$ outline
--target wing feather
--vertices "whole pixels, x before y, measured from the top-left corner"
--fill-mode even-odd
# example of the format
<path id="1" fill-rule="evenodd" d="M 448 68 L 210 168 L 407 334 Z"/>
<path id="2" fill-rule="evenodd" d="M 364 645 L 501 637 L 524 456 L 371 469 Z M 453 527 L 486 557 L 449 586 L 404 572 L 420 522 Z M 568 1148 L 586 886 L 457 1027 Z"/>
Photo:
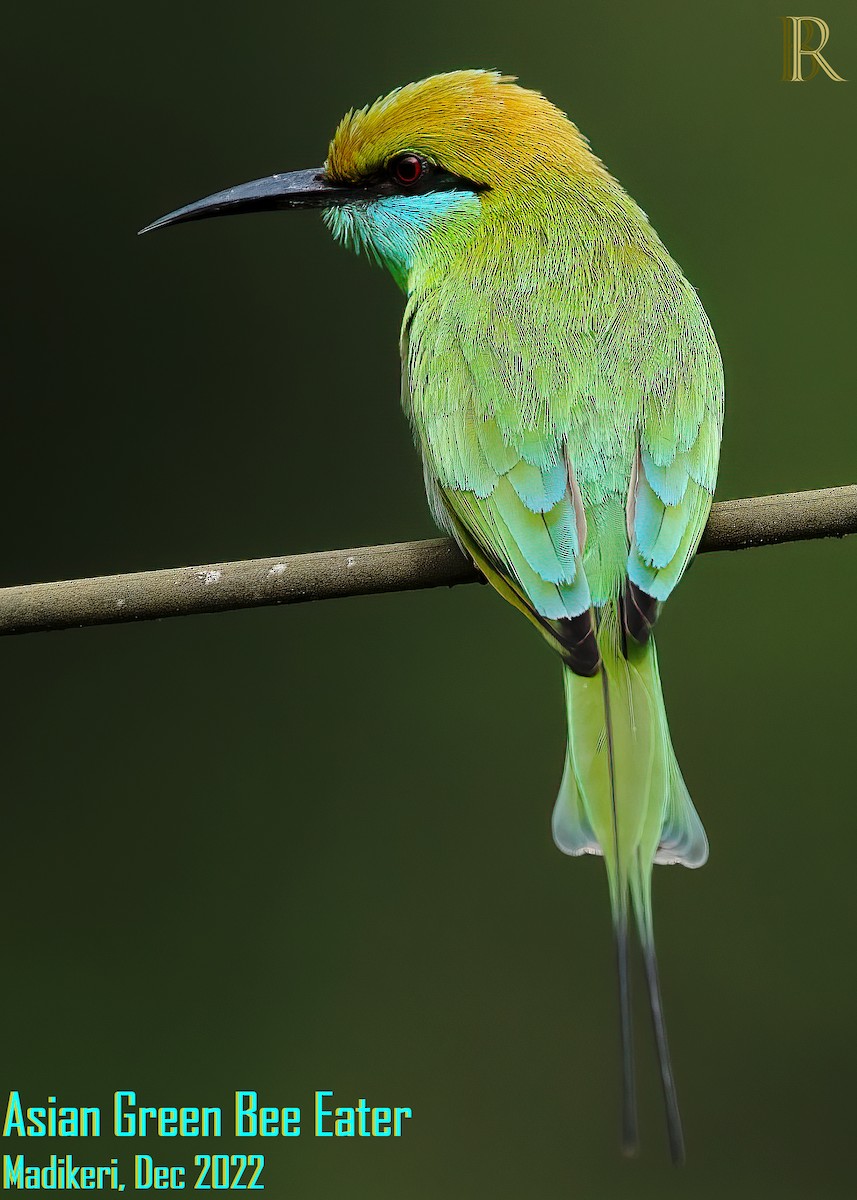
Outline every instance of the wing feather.
<path id="1" fill-rule="evenodd" d="M 610 243 L 571 250 L 564 271 L 527 274 L 525 294 L 521 263 L 491 258 L 491 278 L 480 278 L 478 264 L 468 262 L 465 279 L 439 284 L 409 301 L 402 346 L 406 385 L 403 398 L 422 449 L 435 500 L 492 570 L 536 618 L 573 617 L 620 596 L 629 577 L 641 591 L 660 602 L 672 591 L 696 548 L 711 504 L 722 420 L 722 376 L 716 344 L 698 299 L 658 243 L 644 247 Z"/>

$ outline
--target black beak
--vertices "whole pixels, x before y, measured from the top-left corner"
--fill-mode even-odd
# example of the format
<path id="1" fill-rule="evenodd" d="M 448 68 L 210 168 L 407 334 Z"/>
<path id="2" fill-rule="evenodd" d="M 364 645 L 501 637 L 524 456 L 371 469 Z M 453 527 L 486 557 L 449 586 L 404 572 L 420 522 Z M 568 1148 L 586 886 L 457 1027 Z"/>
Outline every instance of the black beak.
<path id="1" fill-rule="evenodd" d="M 322 169 L 318 168 L 275 175 L 233 187 L 183 207 L 158 219 L 138 232 L 143 233 L 176 224 L 218 216 L 285 209 L 320 208 L 343 204 L 355 199 L 361 189 L 334 183 L 327 179 Z"/>

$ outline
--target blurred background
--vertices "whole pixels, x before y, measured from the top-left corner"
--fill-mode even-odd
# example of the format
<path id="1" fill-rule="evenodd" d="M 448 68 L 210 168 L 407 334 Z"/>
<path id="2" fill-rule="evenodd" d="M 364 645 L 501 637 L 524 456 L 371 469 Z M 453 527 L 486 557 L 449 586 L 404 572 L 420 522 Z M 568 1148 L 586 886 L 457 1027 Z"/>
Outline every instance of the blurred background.
<path id="1" fill-rule="evenodd" d="M 4 833 L 0 1096 L 17 1087 L 27 1103 L 108 1104 L 115 1088 L 135 1088 L 143 1104 L 230 1104 L 234 1089 L 257 1089 L 264 1104 L 309 1106 L 313 1089 L 334 1088 L 338 1102 L 411 1105 L 415 1117 L 401 1141 L 291 1139 L 264 1144 L 268 1193 L 303 1197 L 516 1198 L 835 1198 L 854 1195 L 855 931 L 854 609 L 857 539 L 704 556 L 663 615 L 658 638 L 674 744 L 713 847 L 704 871 L 657 870 L 655 896 L 662 973 L 690 1157 L 684 1172 L 669 1168 L 647 1016 L 639 1011 L 643 1156 L 632 1164 L 619 1158 L 617 1018 L 607 891 L 600 862 L 567 860 L 553 848 L 548 822 L 564 756 L 560 672 L 541 640 L 488 589 L 471 587 L 9 639 L 0 644 Z M 4 98 L 4 289 L 3 583 L 11 584 L 433 536 L 419 469 L 398 404 L 397 334 L 402 301 L 390 279 L 335 247 L 315 214 L 269 215 L 185 227 L 138 240 L 134 231 L 166 211 L 235 182 L 320 163 L 340 114 L 401 83 L 456 66 L 498 66 L 569 112 L 650 219 L 701 295 L 724 351 L 728 403 L 719 498 L 857 481 L 853 289 L 857 11 L 843 0 L 825 0 L 830 62 L 849 82 L 782 83 L 782 7 L 771 0 L 686 2 L 369 5 L 81 3 L 10 8 L 0 49 Z M 169 1164 L 231 1143 L 4 1141 L 2 1151 L 101 1162 L 142 1150 Z"/>

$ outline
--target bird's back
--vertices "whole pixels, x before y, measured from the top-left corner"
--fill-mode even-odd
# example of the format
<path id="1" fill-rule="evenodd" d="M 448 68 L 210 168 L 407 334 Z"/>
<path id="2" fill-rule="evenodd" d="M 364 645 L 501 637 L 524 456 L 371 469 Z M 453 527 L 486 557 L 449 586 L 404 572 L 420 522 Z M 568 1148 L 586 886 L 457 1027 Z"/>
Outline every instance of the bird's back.
<path id="1" fill-rule="evenodd" d="M 571 558 L 581 557 L 589 598 L 596 606 L 618 596 L 629 569 L 658 586 L 662 600 L 677 581 L 704 525 L 715 477 L 722 416 L 722 378 L 716 344 L 699 300 L 638 209 L 613 181 L 597 178 L 581 191 L 501 199 L 460 255 L 435 279 L 429 273 L 415 279 L 404 321 L 405 402 L 448 528 L 468 527 L 476 516 L 490 525 L 484 548 L 514 572 L 523 591 L 548 617 L 583 602 L 583 582 Z M 646 519 L 640 553 L 629 547 L 629 508 L 632 531 L 639 489 Z M 683 504 L 679 514 L 667 514 L 668 531 L 653 527 L 679 497 Z M 553 536 L 552 525 L 582 533 L 585 520 L 586 538 Z M 556 588 L 577 580 L 577 595 L 556 596 Z M 654 563 L 645 556 L 656 547 Z"/>

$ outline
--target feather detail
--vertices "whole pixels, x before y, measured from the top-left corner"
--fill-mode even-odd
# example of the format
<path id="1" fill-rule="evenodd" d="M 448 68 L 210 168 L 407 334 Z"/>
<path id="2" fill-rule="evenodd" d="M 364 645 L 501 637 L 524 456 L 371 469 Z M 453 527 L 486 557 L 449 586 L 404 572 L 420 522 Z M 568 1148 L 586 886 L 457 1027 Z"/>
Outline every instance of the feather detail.
<path id="1" fill-rule="evenodd" d="M 564 458 L 543 469 L 528 463 L 523 457 L 507 474 L 508 479 L 520 499 L 529 510 L 538 513 L 545 513 L 554 508 L 566 494 L 568 487 L 568 476 Z"/>
<path id="2" fill-rule="evenodd" d="M 327 168 L 332 179 L 367 183 L 403 148 L 456 177 L 458 184 L 445 191 L 350 206 L 329 221 L 349 243 L 384 262 L 408 296 L 402 339 L 403 403 L 422 454 L 431 507 L 501 595 L 528 618 L 563 661 L 569 732 L 566 765 L 552 823 L 557 844 L 568 854 L 603 853 L 616 934 L 624 1076 L 623 1125 L 626 1150 L 636 1143 L 628 942 L 632 917 L 642 945 L 673 1158 L 679 1162 L 684 1152 L 658 978 L 651 911 L 651 870 L 656 861 L 700 865 L 708 851 L 705 836 L 679 772 L 669 736 L 651 632 L 660 606 L 678 582 L 697 547 L 712 501 L 722 424 L 723 382 L 718 349 L 701 304 L 640 210 L 596 159 L 575 127 L 544 99 L 491 72 L 458 72 L 409 85 L 344 119 L 331 145 Z"/>

